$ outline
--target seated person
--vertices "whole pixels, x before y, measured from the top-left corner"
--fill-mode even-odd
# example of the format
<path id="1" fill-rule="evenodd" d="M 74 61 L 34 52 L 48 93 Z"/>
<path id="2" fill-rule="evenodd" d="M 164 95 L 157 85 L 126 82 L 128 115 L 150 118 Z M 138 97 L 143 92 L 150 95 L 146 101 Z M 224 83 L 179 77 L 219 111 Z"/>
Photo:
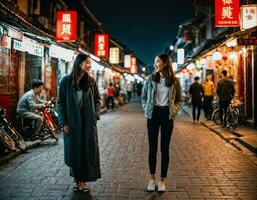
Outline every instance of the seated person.
<path id="1" fill-rule="evenodd" d="M 35 110 L 44 108 L 47 104 L 48 103 L 44 101 L 39 98 L 39 96 L 41 93 L 43 89 L 43 82 L 40 80 L 35 80 L 35 78 L 32 82 L 32 89 L 24 94 L 19 101 L 18 104 L 16 111 L 18 116 L 32 120 L 36 121 L 35 122 L 35 134 L 38 134 L 41 129 L 41 127 L 43 123 L 44 118 L 40 115 L 35 113 Z"/>

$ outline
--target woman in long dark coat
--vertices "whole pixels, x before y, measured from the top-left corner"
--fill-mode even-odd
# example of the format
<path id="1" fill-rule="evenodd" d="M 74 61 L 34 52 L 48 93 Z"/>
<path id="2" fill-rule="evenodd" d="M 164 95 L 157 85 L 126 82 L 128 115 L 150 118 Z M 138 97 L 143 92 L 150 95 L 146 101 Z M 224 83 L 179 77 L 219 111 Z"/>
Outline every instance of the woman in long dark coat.
<path id="1" fill-rule="evenodd" d="M 66 76 L 61 80 L 58 99 L 58 116 L 59 124 L 63 130 L 64 134 L 64 156 L 65 164 L 70 167 L 70 175 L 74 177 L 73 188 L 74 191 L 81 190 L 85 192 L 89 192 L 89 188 L 87 182 L 96 180 L 101 177 L 100 169 L 98 140 L 97 125 L 96 127 L 97 122 L 100 118 L 100 97 L 96 81 L 88 74 L 91 68 L 91 61 L 89 56 L 82 54 L 78 54 L 74 62 L 73 69 L 70 75 Z"/>

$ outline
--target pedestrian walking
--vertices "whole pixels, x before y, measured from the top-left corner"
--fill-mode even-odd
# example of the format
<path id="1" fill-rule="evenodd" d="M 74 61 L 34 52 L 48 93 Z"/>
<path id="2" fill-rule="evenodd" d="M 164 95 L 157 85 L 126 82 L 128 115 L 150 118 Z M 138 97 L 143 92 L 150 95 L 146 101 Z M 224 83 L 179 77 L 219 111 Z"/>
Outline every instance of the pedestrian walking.
<path id="1" fill-rule="evenodd" d="M 220 117 L 221 126 L 224 128 L 225 126 L 226 128 L 226 124 L 227 110 L 232 99 L 234 95 L 235 91 L 233 80 L 227 77 L 227 71 L 225 70 L 223 70 L 221 74 L 222 74 L 222 78 L 218 81 L 217 85 L 217 89 L 216 92 L 219 99 Z"/>
<path id="2" fill-rule="evenodd" d="M 131 82 L 127 82 L 126 87 L 126 89 L 128 97 L 128 102 L 132 101 L 131 100 L 133 86 L 132 86 Z"/>
<path id="3" fill-rule="evenodd" d="M 202 84 L 199 83 L 200 78 L 198 76 L 194 78 L 195 82 L 191 85 L 189 91 L 190 97 L 192 104 L 193 110 L 192 108 L 193 123 L 199 123 L 200 115 L 201 115 L 202 99 L 204 95 L 204 92 Z M 197 116 L 196 113 L 196 109 L 197 111 Z"/>
<path id="4" fill-rule="evenodd" d="M 146 81 L 144 85 L 142 97 L 142 103 L 145 115 L 147 119 L 148 136 L 149 146 L 149 158 L 150 180 L 146 189 L 150 192 L 155 191 L 156 186 L 158 186 L 158 192 L 166 192 L 166 186 L 165 181 L 167 174 L 169 163 L 169 147 L 172 133 L 174 125 L 174 119 L 180 109 L 182 100 L 181 87 L 178 79 L 176 78 L 172 68 L 172 62 L 170 57 L 166 54 L 161 54 L 155 57 L 155 73 L 150 76 Z M 159 130 L 161 130 L 161 175 L 157 185 L 156 176 L 156 167 L 157 159 L 156 159 L 158 147 L 158 140 Z"/>
<path id="5" fill-rule="evenodd" d="M 215 91 L 214 84 L 212 80 L 211 81 L 211 76 L 208 74 L 206 77 L 206 78 L 202 85 L 204 90 L 204 100 L 203 105 L 205 118 L 208 120 L 209 119 L 211 119 L 212 111 L 212 103 Z"/>
<path id="6" fill-rule="evenodd" d="M 107 101 L 107 108 L 110 109 L 110 106 L 113 111 L 114 107 L 114 98 L 115 90 L 113 86 L 113 83 L 109 83 L 109 85 L 107 89 L 107 94 L 108 92 L 107 96 L 108 94 Z M 111 102 L 111 107 L 110 105 Z"/>
<path id="7" fill-rule="evenodd" d="M 98 140 L 97 126 L 97 122 L 100 118 L 100 97 L 96 81 L 88 74 L 91 68 L 91 61 L 89 55 L 78 54 L 75 60 L 71 74 L 70 74 L 62 79 L 60 84 L 58 100 L 58 121 L 60 126 L 63 130 L 64 144 L 64 156 L 65 164 L 70 167 L 70 175 L 74 177 L 73 186 L 73 190 L 76 191 L 80 190 L 85 192 L 89 192 L 89 187 L 87 183 L 89 181 L 95 181 L 101 177 L 100 168 Z"/>

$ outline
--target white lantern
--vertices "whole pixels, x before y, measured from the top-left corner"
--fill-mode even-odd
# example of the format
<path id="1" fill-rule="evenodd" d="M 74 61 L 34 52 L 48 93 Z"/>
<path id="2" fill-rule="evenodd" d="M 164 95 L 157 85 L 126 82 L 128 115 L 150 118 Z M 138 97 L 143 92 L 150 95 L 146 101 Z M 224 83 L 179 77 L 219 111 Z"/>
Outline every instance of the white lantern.
<path id="1" fill-rule="evenodd" d="M 215 51 L 212 56 L 213 60 L 216 61 L 221 60 L 222 59 L 222 55 L 219 51 Z"/>
<path id="2" fill-rule="evenodd" d="M 194 63 L 192 63 L 187 66 L 187 70 L 192 70 L 196 68 L 194 67 L 196 67 Z"/>
<path id="3" fill-rule="evenodd" d="M 183 48 L 181 48 L 177 50 L 177 63 L 180 64 L 184 64 L 185 53 Z"/>
<path id="4" fill-rule="evenodd" d="M 204 58 L 203 57 L 200 61 L 201 66 L 202 65 L 206 65 L 207 64 L 207 60 Z"/>
<path id="5" fill-rule="evenodd" d="M 237 53 L 235 52 L 231 52 L 230 56 L 228 57 L 231 59 L 236 60 L 237 58 Z"/>

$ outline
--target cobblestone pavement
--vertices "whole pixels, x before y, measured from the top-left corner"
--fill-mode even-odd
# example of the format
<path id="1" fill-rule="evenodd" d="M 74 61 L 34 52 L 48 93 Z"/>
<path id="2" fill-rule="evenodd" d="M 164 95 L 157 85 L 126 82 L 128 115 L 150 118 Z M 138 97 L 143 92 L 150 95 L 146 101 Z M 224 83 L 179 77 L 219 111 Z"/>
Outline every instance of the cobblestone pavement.
<path id="1" fill-rule="evenodd" d="M 51 199 L 55 200 L 68 199 L 81 199 L 106 200 L 123 199 L 140 200 L 144 199 L 148 200 L 163 199 L 168 200 L 183 199 L 257 199 L 257 166 L 235 148 L 201 125 L 193 125 L 190 120 L 186 115 L 180 114 L 176 121 L 175 128 L 172 137 L 169 172 L 167 182 L 167 192 L 163 194 L 145 192 L 145 188 L 149 178 L 148 171 L 148 147 L 146 129 L 146 120 L 143 115 L 139 102 L 135 102 L 126 105 L 114 112 L 104 114 L 98 124 L 101 161 L 102 178 L 94 183 L 90 183 L 91 189 L 90 194 L 72 193 L 72 179 L 69 175 L 68 169 L 63 162 L 63 146 L 62 139 L 58 145 L 56 145 L 50 142 L 44 143 L 39 148 L 31 150 L 6 164 L 0 167 L 0 200 L 13 199 L 40 200 Z M 160 167 L 160 162 L 158 162 L 158 175 Z"/>

